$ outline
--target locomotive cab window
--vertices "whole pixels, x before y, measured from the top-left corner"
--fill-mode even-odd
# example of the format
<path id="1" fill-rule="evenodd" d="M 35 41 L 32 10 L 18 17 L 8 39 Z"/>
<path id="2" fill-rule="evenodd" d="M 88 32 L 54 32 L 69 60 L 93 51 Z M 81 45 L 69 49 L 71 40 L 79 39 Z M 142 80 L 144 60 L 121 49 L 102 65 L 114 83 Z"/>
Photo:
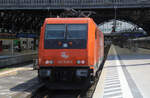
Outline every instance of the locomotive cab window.
<path id="1" fill-rule="evenodd" d="M 45 49 L 85 49 L 87 45 L 85 44 L 87 44 L 88 26 L 87 24 L 48 24 L 46 25 L 45 36 L 44 45 Z M 73 44 L 70 44 L 71 43 Z"/>
<path id="2" fill-rule="evenodd" d="M 67 38 L 70 39 L 86 39 L 87 35 L 86 37 L 87 33 L 87 25 L 83 24 L 68 24 L 67 29 L 68 34 L 66 35 L 68 35 Z"/>
<path id="3" fill-rule="evenodd" d="M 95 32 L 95 40 L 97 40 L 97 33 L 98 31 L 96 27 Z"/>
<path id="4" fill-rule="evenodd" d="M 45 34 L 45 39 L 64 39 L 66 30 L 65 28 L 67 27 L 63 24 L 47 24 Z"/>

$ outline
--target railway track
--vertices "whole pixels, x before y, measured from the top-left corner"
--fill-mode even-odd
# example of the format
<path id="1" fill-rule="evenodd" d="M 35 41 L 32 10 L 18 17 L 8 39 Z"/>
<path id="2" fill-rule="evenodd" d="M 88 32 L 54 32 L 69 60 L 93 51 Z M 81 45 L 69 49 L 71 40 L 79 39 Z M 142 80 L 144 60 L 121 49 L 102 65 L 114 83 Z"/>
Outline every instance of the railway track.
<path id="1" fill-rule="evenodd" d="M 35 92 L 31 98 L 92 98 L 93 95 L 95 91 L 99 78 L 101 74 L 101 72 L 103 68 L 103 66 L 102 67 L 98 72 L 93 85 L 92 85 L 88 88 L 85 90 L 80 91 L 82 90 L 48 90 L 45 85 L 44 85 Z M 103 65 L 104 65 L 105 61 L 107 57 L 107 55 L 109 51 L 111 45 L 107 45 L 109 46 L 105 47 L 105 53 L 104 60 L 102 64 Z"/>
<path id="2" fill-rule="evenodd" d="M 33 95 L 31 98 L 92 98 L 93 95 L 97 84 L 99 79 L 99 77 L 101 73 L 101 71 L 99 71 L 97 78 L 95 80 L 94 84 L 87 89 L 85 90 L 48 90 L 46 86 L 44 85 L 37 90 Z"/>

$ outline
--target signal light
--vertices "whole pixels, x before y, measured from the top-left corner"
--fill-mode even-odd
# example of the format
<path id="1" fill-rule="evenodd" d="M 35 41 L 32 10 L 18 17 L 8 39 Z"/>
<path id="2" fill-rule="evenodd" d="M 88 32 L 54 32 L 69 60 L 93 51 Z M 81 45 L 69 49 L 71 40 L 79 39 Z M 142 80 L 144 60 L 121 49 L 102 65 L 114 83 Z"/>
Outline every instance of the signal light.
<path id="1" fill-rule="evenodd" d="M 75 63 L 80 64 L 81 63 L 80 60 L 76 60 L 78 61 Z"/>
<path id="2" fill-rule="evenodd" d="M 69 45 L 72 46 L 72 42 L 69 42 Z"/>
<path id="3" fill-rule="evenodd" d="M 68 45 L 67 43 L 63 43 L 63 47 L 65 48 L 69 46 Z"/>
<path id="4" fill-rule="evenodd" d="M 62 44 L 62 42 L 58 42 L 58 45 L 61 46 Z"/>

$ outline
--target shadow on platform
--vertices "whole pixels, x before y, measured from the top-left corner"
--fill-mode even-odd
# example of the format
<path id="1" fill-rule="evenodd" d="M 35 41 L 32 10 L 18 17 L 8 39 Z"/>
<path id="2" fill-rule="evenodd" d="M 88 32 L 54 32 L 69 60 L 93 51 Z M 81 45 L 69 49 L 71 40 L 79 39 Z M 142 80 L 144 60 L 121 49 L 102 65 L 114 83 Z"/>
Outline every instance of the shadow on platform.
<path id="1" fill-rule="evenodd" d="M 10 88 L 11 91 L 20 92 L 32 92 L 34 88 L 38 85 L 39 85 L 38 78 L 36 77 L 32 79 L 27 81 L 24 83 L 22 83 L 13 87 L 14 88 Z"/>

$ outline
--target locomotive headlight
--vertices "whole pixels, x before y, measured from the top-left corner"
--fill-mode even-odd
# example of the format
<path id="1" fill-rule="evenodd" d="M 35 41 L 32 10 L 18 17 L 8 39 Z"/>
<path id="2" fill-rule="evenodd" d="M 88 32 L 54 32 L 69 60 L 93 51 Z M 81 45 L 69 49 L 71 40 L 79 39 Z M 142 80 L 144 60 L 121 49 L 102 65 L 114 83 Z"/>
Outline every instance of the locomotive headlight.
<path id="1" fill-rule="evenodd" d="M 85 60 L 77 60 L 77 62 L 75 63 L 80 64 L 85 64 Z"/>
<path id="2" fill-rule="evenodd" d="M 49 64 L 49 61 L 47 60 L 46 59 L 45 64 Z"/>
<path id="3" fill-rule="evenodd" d="M 82 62 L 79 60 L 78 59 L 76 63 L 79 64 Z"/>
<path id="4" fill-rule="evenodd" d="M 45 64 L 53 64 L 54 63 L 53 60 L 47 60 L 46 59 Z"/>
<path id="5" fill-rule="evenodd" d="M 49 64 L 53 64 L 53 60 L 51 60 L 50 59 Z"/>
<path id="6" fill-rule="evenodd" d="M 85 64 L 85 60 L 81 60 L 81 64 Z"/>

